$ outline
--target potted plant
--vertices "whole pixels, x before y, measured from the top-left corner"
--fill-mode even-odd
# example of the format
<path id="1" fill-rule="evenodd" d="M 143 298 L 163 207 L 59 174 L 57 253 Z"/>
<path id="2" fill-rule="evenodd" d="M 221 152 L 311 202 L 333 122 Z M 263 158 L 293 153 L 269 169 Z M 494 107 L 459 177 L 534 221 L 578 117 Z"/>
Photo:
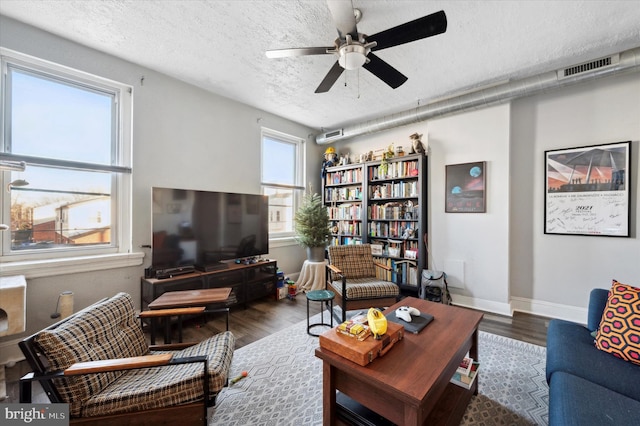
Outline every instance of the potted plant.
<path id="1" fill-rule="evenodd" d="M 330 236 L 329 223 L 329 218 L 326 206 L 325 207 L 319 194 L 308 191 L 304 196 L 301 204 L 294 216 L 294 227 L 296 234 L 296 239 L 299 244 L 307 249 L 307 256 L 310 261 L 320 262 L 324 260 L 324 252 Z"/>

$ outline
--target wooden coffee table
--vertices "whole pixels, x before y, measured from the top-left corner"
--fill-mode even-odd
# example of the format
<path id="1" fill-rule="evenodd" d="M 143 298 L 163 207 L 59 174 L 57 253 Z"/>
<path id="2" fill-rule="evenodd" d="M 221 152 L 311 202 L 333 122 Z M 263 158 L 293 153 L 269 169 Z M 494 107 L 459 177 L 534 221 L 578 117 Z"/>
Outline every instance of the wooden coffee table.
<path id="1" fill-rule="evenodd" d="M 231 292 L 231 288 L 215 288 L 211 289 L 201 289 L 174 291 L 164 293 L 147 305 L 150 310 L 160 310 L 176 308 L 201 308 L 201 313 L 213 312 L 215 311 L 207 311 L 203 308 L 210 304 L 219 303 L 227 301 Z M 165 321 L 165 343 L 171 343 L 170 322 L 167 318 Z M 155 343 L 154 323 L 151 327 L 151 344 Z M 182 342 L 182 323 L 179 319 L 179 342 Z M 226 309 L 227 313 L 227 331 L 228 329 L 228 309 Z M 195 312 L 184 312 L 187 314 Z M 217 313 L 221 310 L 215 310 Z"/>
<path id="2" fill-rule="evenodd" d="M 206 289 L 186 290 L 166 292 L 148 304 L 149 309 L 164 309 L 182 307 L 198 307 L 226 301 L 230 294 L 232 288 L 215 288 L 211 289 Z"/>
<path id="3" fill-rule="evenodd" d="M 434 320 L 418 334 L 405 333 L 404 339 L 399 342 L 385 355 L 366 366 L 360 366 L 335 353 L 320 347 L 316 349 L 315 355 L 323 360 L 323 425 L 335 425 L 337 420 L 336 389 L 362 405 L 397 425 L 459 424 L 472 394 L 477 393 L 478 380 L 481 380 L 481 371 L 470 391 L 449 382 L 461 360 L 469 352 L 472 358 L 477 359 L 478 326 L 484 314 L 467 309 L 444 305 L 409 297 L 386 310 L 385 314 L 392 313 L 400 306 L 411 306 L 434 316 Z"/>

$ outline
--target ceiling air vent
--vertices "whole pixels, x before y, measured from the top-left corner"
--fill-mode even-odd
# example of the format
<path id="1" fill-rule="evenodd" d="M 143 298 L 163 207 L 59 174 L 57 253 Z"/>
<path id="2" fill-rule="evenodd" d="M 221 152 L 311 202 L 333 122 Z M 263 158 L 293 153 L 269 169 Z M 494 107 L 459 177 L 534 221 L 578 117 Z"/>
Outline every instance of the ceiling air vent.
<path id="1" fill-rule="evenodd" d="M 558 79 L 568 78 L 572 76 L 589 72 L 600 69 L 605 68 L 618 64 L 619 60 L 619 54 L 615 54 L 610 56 L 598 59 L 585 63 L 580 64 L 570 67 L 562 69 L 557 71 Z"/>
<path id="2" fill-rule="evenodd" d="M 329 140 L 340 137 L 343 135 L 343 129 L 337 129 L 337 130 L 326 132 L 325 135 L 324 134 L 326 140 Z"/>

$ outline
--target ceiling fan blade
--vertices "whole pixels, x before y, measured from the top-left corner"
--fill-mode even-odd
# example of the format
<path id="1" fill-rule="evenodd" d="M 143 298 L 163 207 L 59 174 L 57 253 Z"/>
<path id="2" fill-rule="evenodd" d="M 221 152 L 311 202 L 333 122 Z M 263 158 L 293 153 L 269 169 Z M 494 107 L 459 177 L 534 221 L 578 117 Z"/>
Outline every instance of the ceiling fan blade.
<path id="1" fill-rule="evenodd" d="M 350 34 L 353 40 L 357 41 L 359 38 L 356 24 L 356 20 L 351 0 L 326 0 L 336 26 L 341 41 L 346 40 L 346 35 Z"/>
<path id="2" fill-rule="evenodd" d="M 377 45 L 370 50 L 374 51 L 379 50 L 411 42 L 439 34 L 444 33 L 447 27 L 447 19 L 444 11 L 440 11 L 386 30 L 367 37 L 367 42 L 377 42 Z"/>
<path id="3" fill-rule="evenodd" d="M 281 49 L 269 50 L 265 52 L 268 58 L 274 58 L 293 57 L 311 55 L 317 55 L 328 54 L 327 50 L 335 49 L 333 47 L 310 47 L 306 48 L 297 48 Z"/>
<path id="4" fill-rule="evenodd" d="M 372 53 L 369 53 L 368 57 L 369 62 L 364 64 L 363 67 L 394 89 L 396 89 L 409 79 L 393 67 Z"/>
<path id="5" fill-rule="evenodd" d="M 315 93 L 323 93 L 328 92 L 333 85 L 341 75 L 344 70 L 339 64 L 337 60 L 333 66 L 315 91 Z"/>

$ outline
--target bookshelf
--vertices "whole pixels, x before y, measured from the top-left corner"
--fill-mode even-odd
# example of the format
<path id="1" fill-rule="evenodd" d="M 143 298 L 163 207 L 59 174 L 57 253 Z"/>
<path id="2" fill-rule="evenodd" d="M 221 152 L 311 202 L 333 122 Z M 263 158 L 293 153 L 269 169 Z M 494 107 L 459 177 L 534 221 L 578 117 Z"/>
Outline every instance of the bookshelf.
<path id="1" fill-rule="evenodd" d="M 384 165 L 382 161 L 372 161 L 344 166 L 328 168 L 323 184 L 323 194 L 334 231 L 331 244 L 348 244 L 371 243 L 375 261 L 392 267 L 391 273 L 379 269 L 380 278 L 395 282 L 403 290 L 409 292 L 417 292 L 420 278 L 420 271 L 426 267 L 426 248 L 423 241 L 423 236 L 427 231 L 426 203 L 427 197 L 427 157 L 418 154 L 389 159 Z"/>
<path id="2" fill-rule="evenodd" d="M 364 192 L 363 179 L 364 173 L 362 164 L 353 164 L 355 165 L 341 166 L 328 168 L 323 183 L 323 199 L 328 211 L 332 233 L 330 245 L 356 244 L 362 242 L 364 208 L 363 207 L 363 196 Z"/>

